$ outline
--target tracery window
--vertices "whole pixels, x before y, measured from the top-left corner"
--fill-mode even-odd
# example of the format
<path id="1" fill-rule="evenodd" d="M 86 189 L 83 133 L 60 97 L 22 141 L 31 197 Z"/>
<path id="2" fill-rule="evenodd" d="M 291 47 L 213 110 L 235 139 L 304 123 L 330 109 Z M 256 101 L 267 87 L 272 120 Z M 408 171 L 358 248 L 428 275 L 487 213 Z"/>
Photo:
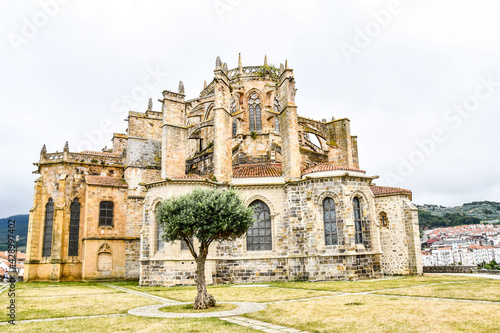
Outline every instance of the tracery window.
<path id="1" fill-rule="evenodd" d="M 230 113 L 233 114 L 237 112 L 237 104 L 235 99 L 233 98 L 231 98 L 230 103 Z"/>
<path id="2" fill-rule="evenodd" d="M 336 213 L 335 204 L 332 198 L 326 198 L 323 202 L 323 215 L 325 234 L 325 245 L 338 245 L 338 235 L 336 217 Z"/>
<path id="3" fill-rule="evenodd" d="M 157 243 L 156 250 L 159 251 L 163 251 L 164 249 L 164 242 L 163 237 L 164 231 L 157 217 L 156 216 L 157 230 Z M 155 213 L 155 217 L 158 210 L 158 208 L 160 204 L 159 202 L 156 206 Z"/>
<path id="4" fill-rule="evenodd" d="M 262 128 L 261 115 L 261 101 L 257 93 L 252 93 L 250 96 L 248 103 L 249 107 L 249 123 L 250 131 L 252 132 L 254 131 L 261 132 Z"/>
<path id="5" fill-rule="evenodd" d="M 379 215 L 380 225 L 385 228 L 387 228 L 389 227 L 389 223 L 387 215 L 385 212 L 381 212 Z"/>
<path id="6" fill-rule="evenodd" d="M 269 207 L 261 200 L 256 200 L 250 204 L 250 207 L 254 208 L 254 215 L 255 221 L 253 225 L 248 229 L 247 234 L 247 250 L 250 251 L 268 250 L 272 250 L 272 242 L 271 219 Z"/>
<path id="7" fill-rule="evenodd" d="M 70 207 L 70 222 L 69 233 L 68 252 L 68 256 L 78 256 L 79 231 L 80 225 L 80 208 L 81 206 L 79 202 L 78 198 L 75 198 Z"/>
<path id="8" fill-rule="evenodd" d="M 280 133 L 280 128 L 279 115 L 278 115 L 280 112 L 281 114 L 281 106 L 279 101 L 278 98 L 275 98 L 274 103 L 274 111 L 278 114 L 274 116 L 275 120 L 275 131 L 276 133 Z"/>
<path id="9" fill-rule="evenodd" d="M 237 133 L 237 121 L 238 120 L 234 119 L 232 125 L 232 134 L 234 137 Z"/>
<path id="10" fill-rule="evenodd" d="M 362 230 L 361 213 L 361 209 L 359 200 L 356 196 L 353 200 L 354 219 L 355 225 L 355 243 L 358 244 L 362 244 L 363 241 L 362 236 Z"/>
<path id="11" fill-rule="evenodd" d="M 113 202 L 109 201 L 101 201 L 100 204 L 99 222 L 99 226 L 113 226 L 113 210 L 114 206 Z"/>
<path id="12" fill-rule="evenodd" d="M 53 229 L 54 207 L 54 203 L 51 197 L 46 205 L 45 216 L 44 234 L 43 243 L 42 256 L 47 257 L 51 256 L 52 240 Z"/>

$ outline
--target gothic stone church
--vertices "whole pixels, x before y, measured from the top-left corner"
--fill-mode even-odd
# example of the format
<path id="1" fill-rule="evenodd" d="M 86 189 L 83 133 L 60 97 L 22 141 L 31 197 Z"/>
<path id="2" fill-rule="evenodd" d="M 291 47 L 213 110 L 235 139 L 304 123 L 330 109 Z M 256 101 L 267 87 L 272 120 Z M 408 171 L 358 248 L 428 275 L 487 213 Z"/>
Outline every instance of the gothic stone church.
<path id="1" fill-rule="evenodd" d="M 182 81 L 177 92 L 163 91 L 162 111 L 153 111 L 151 101 L 146 112 L 129 112 L 127 133 L 113 135 L 113 148 L 96 151 L 71 152 L 67 143 L 62 152 L 48 153 L 44 145 L 37 166 L 40 176 L 35 182 L 34 203 L 31 209 L 25 277 L 28 281 L 42 281 L 139 279 L 141 285 L 173 285 L 194 283 L 195 265 L 187 247 L 181 242 L 165 243 L 156 220 L 156 209 L 162 200 L 189 192 L 196 188 L 237 189 L 248 205 L 255 207 L 256 222 L 240 240 L 213 243 L 207 262 L 206 277 L 208 284 L 300 280 L 320 281 L 376 278 L 386 274 L 422 274 L 417 209 L 411 202 L 411 191 L 399 188 L 376 186 L 372 183 L 375 178 L 359 168 L 356 136 L 351 135 L 349 119 L 316 120 L 298 115 L 295 99 L 296 88 L 293 71 L 286 62 L 278 68 L 269 65 L 243 66 L 240 58 L 238 67 L 230 70 L 217 57 L 213 80 L 195 97 L 186 101 Z"/>

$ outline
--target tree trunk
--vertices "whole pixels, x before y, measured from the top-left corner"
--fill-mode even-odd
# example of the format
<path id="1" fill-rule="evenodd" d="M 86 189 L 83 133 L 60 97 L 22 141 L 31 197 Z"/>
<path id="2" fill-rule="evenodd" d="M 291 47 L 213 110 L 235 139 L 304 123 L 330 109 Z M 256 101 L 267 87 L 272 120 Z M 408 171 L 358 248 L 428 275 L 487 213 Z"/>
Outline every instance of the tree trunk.
<path id="1" fill-rule="evenodd" d="M 214 297 L 207 292 L 205 276 L 205 268 L 206 254 L 204 255 L 200 254 L 196 260 L 197 266 L 196 280 L 197 290 L 197 295 L 195 299 L 194 305 L 194 309 L 206 309 L 215 306 L 216 302 Z"/>

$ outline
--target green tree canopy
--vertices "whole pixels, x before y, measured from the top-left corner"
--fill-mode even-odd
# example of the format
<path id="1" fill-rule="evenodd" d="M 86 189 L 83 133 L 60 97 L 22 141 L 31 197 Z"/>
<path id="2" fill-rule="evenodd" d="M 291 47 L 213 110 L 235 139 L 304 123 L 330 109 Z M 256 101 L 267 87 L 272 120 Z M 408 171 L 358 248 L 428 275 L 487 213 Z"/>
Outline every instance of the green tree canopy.
<path id="1" fill-rule="evenodd" d="M 157 211 L 157 219 L 164 232 L 163 239 L 168 242 L 179 240 L 185 241 L 197 264 L 197 274 L 196 281 L 198 292 L 194 305 L 194 309 L 204 309 L 215 305 L 215 299 L 207 293 L 204 268 L 210 244 L 215 240 L 234 240 L 244 235 L 253 222 L 253 209 L 245 206 L 242 200 L 235 190 L 208 190 L 196 189 L 189 193 L 181 196 L 168 199 L 162 202 Z M 196 249 L 193 241 L 195 237 L 199 242 L 199 248 Z"/>

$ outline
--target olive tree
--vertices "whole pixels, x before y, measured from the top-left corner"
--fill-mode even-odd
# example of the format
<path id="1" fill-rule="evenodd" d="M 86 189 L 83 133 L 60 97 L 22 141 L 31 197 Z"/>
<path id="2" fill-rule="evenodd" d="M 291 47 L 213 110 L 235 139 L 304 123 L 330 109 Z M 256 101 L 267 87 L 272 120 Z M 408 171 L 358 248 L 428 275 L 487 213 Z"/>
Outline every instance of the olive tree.
<path id="1" fill-rule="evenodd" d="M 180 196 L 167 199 L 161 203 L 157 211 L 157 219 L 163 230 L 163 239 L 168 242 L 180 240 L 186 243 L 197 264 L 196 276 L 197 294 L 194 304 L 194 309 L 205 309 L 215 305 L 215 298 L 207 292 L 205 276 L 205 263 L 208 253 L 209 247 L 213 241 L 228 240 L 234 240 L 244 235 L 254 221 L 252 208 L 246 207 L 235 190 L 209 190 L 195 189 L 190 193 Z M 199 243 L 199 248 L 195 249 L 193 241 L 195 237 Z"/>

